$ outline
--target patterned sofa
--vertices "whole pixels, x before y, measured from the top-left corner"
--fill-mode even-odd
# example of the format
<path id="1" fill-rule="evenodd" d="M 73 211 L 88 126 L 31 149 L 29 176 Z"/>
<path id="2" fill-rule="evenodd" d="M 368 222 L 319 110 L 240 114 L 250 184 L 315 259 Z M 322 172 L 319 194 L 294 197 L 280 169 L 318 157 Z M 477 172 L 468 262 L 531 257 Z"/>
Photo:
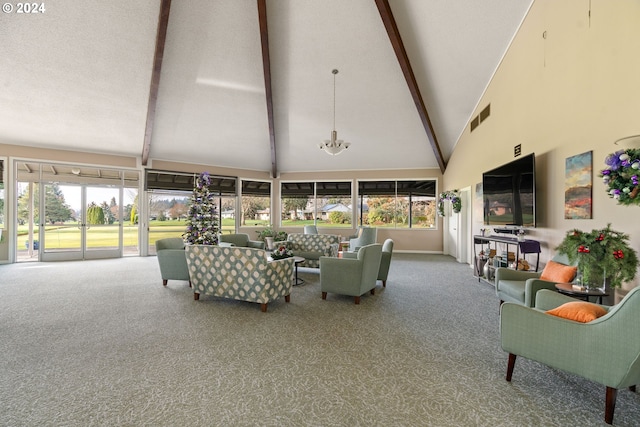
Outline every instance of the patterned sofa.
<path id="1" fill-rule="evenodd" d="M 291 250 L 295 256 L 300 256 L 306 259 L 304 266 L 307 267 L 319 268 L 320 264 L 318 259 L 322 256 L 337 257 L 338 253 L 338 247 L 341 239 L 340 235 L 319 234 L 299 234 L 293 233 L 288 235 L 287 241 L 274 243 L 276 245 L 285 243 L 287 248 Z"/>
<path id="2" fill-rule="evenodd" d="M 274 261 L 267 261 L 268 252 L 259 249 L 239 247 L 225 247 L 205 245 L 187 245 L 185 249 L 187 263 L 195 300 L 199 299 L 200 294 L 252 302 L 260 303 L 262 311 L 266 312 L 268 303 L 284 296 L 286 302 L 290 302 L 290 294 L 294 273 L 294 262 L 293 258 Z"/>

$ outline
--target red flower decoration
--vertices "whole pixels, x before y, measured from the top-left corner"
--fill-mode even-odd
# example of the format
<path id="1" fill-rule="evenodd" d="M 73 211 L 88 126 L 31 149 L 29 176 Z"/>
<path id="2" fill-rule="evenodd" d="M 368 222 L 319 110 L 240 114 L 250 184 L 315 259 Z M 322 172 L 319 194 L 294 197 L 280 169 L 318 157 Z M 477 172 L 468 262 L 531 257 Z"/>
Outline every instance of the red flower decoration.
<path id="1" fill-rule="evenodd" d="M 596 241 L 600 241 L 604 240 L 604 234 L 601 233 L 596 239 Z"/>
<path id="2" fill-rule="evenodd" d="M 580 245 L 578 248 L 578 252 L 581 253 L 590 253 L 590 249 L 589 248 L 584 246 L 585 245 Z"/>
<path id="3" fill-rule="evenodd" d="M 624 254 L 622 250 L 616 250 L 618 251 L 613 251 L 613 254 L 616 259 L 622 259 L 624 258 Z"/>

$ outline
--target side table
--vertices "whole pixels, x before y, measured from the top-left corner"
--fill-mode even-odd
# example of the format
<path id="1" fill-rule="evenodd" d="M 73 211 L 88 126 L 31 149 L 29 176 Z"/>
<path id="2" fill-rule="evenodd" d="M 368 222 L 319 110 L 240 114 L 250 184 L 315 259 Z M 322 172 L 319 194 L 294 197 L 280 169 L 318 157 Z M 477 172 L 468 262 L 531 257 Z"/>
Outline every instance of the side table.
<path id="1" fill-rule="evenodd" d="M 298 275 L 298 266 L 306 261 L 306 258 L 299 256 L 294 256 L 293 259 L 294 259 L 295 273 L 294 281 L 293 285 L 296 286 L 300 285 L 305 283 L 304 279 L 299 278 Z"/>
<path id="2" fill-rule="evenodd" d="M 555 286 L 558 292 L 575 298 L 582 299 L 588 302 L 590 297 L 596 297 L 598 304 L 602 304 L 602 298 L 609 295 L 608 293 L 596 288 L 592 288 L 584 290 L 585 291 L 574 289 L 572 283 L 556 283 Z"/>

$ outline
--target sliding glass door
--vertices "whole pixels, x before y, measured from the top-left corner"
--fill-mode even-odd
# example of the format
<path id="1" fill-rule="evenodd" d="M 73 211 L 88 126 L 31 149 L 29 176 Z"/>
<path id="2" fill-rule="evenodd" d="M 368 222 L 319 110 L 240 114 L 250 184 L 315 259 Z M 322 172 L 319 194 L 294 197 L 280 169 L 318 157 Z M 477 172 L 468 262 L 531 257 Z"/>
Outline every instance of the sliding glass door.
<path id="1" fill-rule="evenodd" d="M 139 229 L 137 221 L 137 213 L 139 172 L 90 167 L 81 167 L 58 164 L 45 164 L 17 162 L 18 177 L 17 184 L 18 192 L 17 259 L 49 261 L 109 258 L 139 254 Z"/>
<path id="2" fill-rule="evenodd" d="M 44 230 L 40 244 L 41 261 L 47 261 L 110 258 L 122 256 L 122 241 L 121 188 L 105 186 L 69 185 L 48 182 L 42 185 L 44 196 L 43 210 Z"/>

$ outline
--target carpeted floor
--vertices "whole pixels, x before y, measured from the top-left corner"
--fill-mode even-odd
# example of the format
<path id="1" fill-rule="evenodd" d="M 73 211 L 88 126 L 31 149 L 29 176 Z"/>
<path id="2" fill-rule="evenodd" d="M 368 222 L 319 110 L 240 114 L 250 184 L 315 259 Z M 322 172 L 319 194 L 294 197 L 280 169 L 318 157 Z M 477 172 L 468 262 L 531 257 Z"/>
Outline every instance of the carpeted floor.
<path id="1" fill-rule="evenodd" d="M 524 359 L 518 359 L 512 383 L 505 382 L 506 355 L 499 347 L 498 304 L 493 288 L 472 278 L 471 269 L 446 256 L 395 254 L 386 290 L 379 285 L 374 296 L 366 294 L 358 307 L 351 298 L 330 294 L 325 302 L 320 298 L 319 270 L 300 268 L 306 284 L 293 288 L 290 304 L 278 300 L 263 314 L 257 304 L 202 297 L 195 302 L 186 282 L 172 281 L 163 288 L 155 257 L 60 263 L 36 263 L 0 265 L 0 426 L 529 426 L 603 426 L 604 387 Z M 640 394 L 620 390 L 613 425 L 634 426 L 640 425 Z"/>

